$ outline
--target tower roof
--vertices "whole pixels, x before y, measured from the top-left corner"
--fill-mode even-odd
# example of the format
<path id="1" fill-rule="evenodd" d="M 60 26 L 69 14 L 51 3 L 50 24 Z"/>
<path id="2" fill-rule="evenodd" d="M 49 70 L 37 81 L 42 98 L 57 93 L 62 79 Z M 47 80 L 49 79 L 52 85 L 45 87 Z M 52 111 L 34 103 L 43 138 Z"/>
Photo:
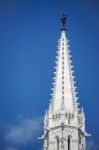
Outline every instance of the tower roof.
<path id="1" fill-rule="evenodd" d="M 85 150 L 85 136 L 89 135 L 85 132 L 85 118 L 83 110 L 79 111 L 77 103 L 77 99 L 76 95 L 73 72 L 71 62 L 71 57 L 70 53 L 69 46 L 66 34 L 66 30 L 65 26 L 66 22 L 66 16 L 62 16 L 61 21 L 62 21 L 61 36 L 58 42 L 58 47 L 56 59 L 56 63 L 55 70 L 56 68 L 55 74 L 53 86 L 52 98 L 50 103 L 49 106 L 48 113 L 47 110 L 45 115 L 44 122 L 44 135 L 40 138 L 42 139 L 43 137 L 44 141 L 44 149 L 55 150 L 55 148 L 60 150 L 65 148 L 68 149 L 71 147 L 72 149 L 77 150 L 80 148 Z M 76 140 L 72 146 L 71 139 L 72 141 Z"/>
<path id="2" fill-rule="evenodd" d="M 55 74 L 54 81 L 53 85 L 54 84 L 52 95 L 52 104 L 53 110 L 54 112 L 58 112 L 62 109 L 66 110 L 68 112 L 72 112 L 75 107 L 77 98 L 76 99 L 76 95 L 74 83 L 73 77 L 74 79 L 73 73 L 73 69 L 72 71 L 73 66 L 71 64 L 71 57 L 69 47 L 68 40 L 66 34 L 66 30 L 65 26 L 66 22 L 66 15 L 63 15 L 61 19 L 62 23 L 61 34 L 61 36 L 58 42 L 58 49 L 56 59 L 56 67 L 55 65 L 56 71 L 54 72 Z"/>

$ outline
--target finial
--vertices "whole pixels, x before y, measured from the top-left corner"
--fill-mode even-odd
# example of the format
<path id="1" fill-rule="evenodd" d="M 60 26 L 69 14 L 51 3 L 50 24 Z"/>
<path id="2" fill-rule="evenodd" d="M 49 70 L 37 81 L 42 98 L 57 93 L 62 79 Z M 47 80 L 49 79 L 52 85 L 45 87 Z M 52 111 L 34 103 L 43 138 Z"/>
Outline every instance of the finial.
<path id="1" fill-rule="evenodd" d="M 65 13 L 64 13 L 61 18 L 61 20 L 62 26 L 61 31 L 64 30 L 66 30 L 66 25 L 65 27 L 66 23 L 66 18 L 67 18 Z"/>

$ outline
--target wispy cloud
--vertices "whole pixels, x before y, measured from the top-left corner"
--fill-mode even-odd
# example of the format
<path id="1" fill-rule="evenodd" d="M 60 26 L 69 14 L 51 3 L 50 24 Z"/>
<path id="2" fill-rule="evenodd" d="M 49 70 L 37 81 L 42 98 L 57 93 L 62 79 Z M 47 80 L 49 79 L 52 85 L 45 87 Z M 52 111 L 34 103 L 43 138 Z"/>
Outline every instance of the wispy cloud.
<path id="1" fill-rule="evenodd" d="M 7 150 L 18 150 L 16 148 L 12 147 L 8 147 Z"/>
<path id="2" fill-rule="evenodd" d="M 99 150 L 99 145 L 92 139 L 91 139 L 87 141 L 87 150 Z"/>
<path id="3" fill-rule="evenodd" d="M 10 125 L 7 125 L 7 132 L 5 134 L 4 138 L 7 145 L 7 146 L 6 150 L 19 150 L 18 148 L 21 146 L 23 146 L 32 142 L 33 142 L 33 140 L 37 139 L 38 134 L 39 135 L 41 128 L 42 118 L 40 117 L 41 118 L 34 119 L 30 119 L 26 118 L 24 119 L 22 118 L 17 120 L 14 124 Z"/>

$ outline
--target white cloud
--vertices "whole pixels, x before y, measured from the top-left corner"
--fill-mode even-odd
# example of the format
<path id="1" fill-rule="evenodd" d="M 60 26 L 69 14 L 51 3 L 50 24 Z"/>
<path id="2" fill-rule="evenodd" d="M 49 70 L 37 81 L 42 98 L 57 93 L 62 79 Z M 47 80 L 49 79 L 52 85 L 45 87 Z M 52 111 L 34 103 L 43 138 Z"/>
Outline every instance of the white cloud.
<path id="1" fill-rule="evenodd" d="M 88 142 L 87 140 L 87 150 L 98 150 L 99 148 L 96 142 L 92 139 L 91 138 Z"/>
<path id="2" fill-rule="evenodd" d="M 13 147 L 8 147 L 7 150 L 19 150 Z"/>
<path id="3" fill-rule="evenodd" d="M 11 125 L 8 125 L 6 135 L 4 136 L 5 140 L 8 145 L 7 150 L 17 150 L 20 145 L 25 145 L 31 142 L 33 142 L 34 139 L 37 139 L 37 135 L 38 136 L 41 129 L 42 118 L 33 119 L 29 119 L 25 118 L 26 119 L 21 118 L 17 120 L 15 124 Z"/>

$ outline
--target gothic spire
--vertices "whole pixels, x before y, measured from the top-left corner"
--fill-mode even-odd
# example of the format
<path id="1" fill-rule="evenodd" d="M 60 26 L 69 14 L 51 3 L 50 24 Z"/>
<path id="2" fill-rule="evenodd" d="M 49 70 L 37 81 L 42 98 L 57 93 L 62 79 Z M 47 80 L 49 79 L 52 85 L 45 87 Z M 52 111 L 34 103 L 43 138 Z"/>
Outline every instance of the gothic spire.
<path id="1" fill-rule="evenodd" d="M 40 139 L 44 139 L 44 143 L 43 150 L 71 150 L 69 149 L 78 150 L 85 150 L 86 148 L 85 140 L 85 136 L 88 136 L 88 134 L 85 130 L 85 116 L 83 110 L 79 112 L 76 94 L 76 90 L 73 72 L 73 67 L 71 63 L 71 58 L 68 41 L 66 31 L 66 15 L 63 15 L 61 19 L 62 27 L 60 31 L 61 35 L 60 38 L 58 42 L 58 47 L 56 59 L 56 63 L 55 67 L 56 71 L 54 73 L 54 81 L 52 91 L 52 98 L 50 102 L 48 112 L 47 110 L 45 115 L 44 122 L 44 135 L 40 137 Z"/>
<path id="2" fill-rule="evenodd" d="M 62 27 L 61 30 L 61 36 L 58 42 L 58 49 L 56 59 L 56 67 L 55 65 L 56 71 L 53 73 L 55 74 L 54 81 L 53 85 L 54 85 L 53 89 L 52 96 L 53 109 L 54 113 L 59 111 L 64 108 L 67 112 L 72 112 L 77 105 L 77 100 L 75 88 L 76 88 L 74 82 L 73 70 L 72 69 L 73 67 L 71 63 L 71 57 L 69 47 L 68 40 L 66 34 L 66 16 L 64 13 L 61 18 Z"/>

